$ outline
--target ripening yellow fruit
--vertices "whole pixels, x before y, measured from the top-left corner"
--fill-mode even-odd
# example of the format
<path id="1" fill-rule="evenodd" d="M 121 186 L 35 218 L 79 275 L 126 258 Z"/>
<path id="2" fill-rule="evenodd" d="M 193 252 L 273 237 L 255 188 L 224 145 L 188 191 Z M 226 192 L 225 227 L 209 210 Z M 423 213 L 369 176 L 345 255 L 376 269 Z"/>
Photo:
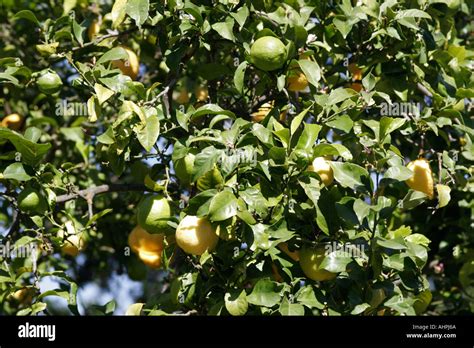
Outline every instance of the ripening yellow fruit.
<path id="1" fill-rule="evenodd" d="M 100 31 L 100 24 L 98 20 L 93 20 L 90 25 L 88 29 L 88 37 L 90 41 L 93 41 L 97 36 Z"/>
<path id="2" fill-rule="evenodd" d="M 300 265 L 302 270 L 307 277 L 313 280 L 320 281 L 324 281 L 333 279 L 338 275 L 328 271 L 325 269 L 319 267 L 325 258 L 325 248 L 303 248 L 300 252 Z"/>
<path id="3" fill-rule="evenodd" d="M 195 93 L 196 99 L 200 102 L 206 102 L 209 96 L 208 89 L 207 87 L 199 86 L 195 88 Z"/>
<path id="4" fill-rule="evenodd" d="M 65 235 L 64 230 L 59 230 L 58 235 L 56 235 L 60 238 L 64 238 L 64 242 L 61 248 L 62 252 L 73 257 L 75 257 L 84 249 L 86 244 L 84 239 L 83 232 L 79 232 L 72 234 Z"/>
<path id="5" fill-rule="evenodd" d="M 132 231 L 129 235 L 128 239 L 128 243 L 131 248 L 138 256 L 143 263 L 148 266 L 152 268 L 158 268 L 161 266 L 162 256 L 162 252 L 164 248 L 164 234 L 151 234 L 141 227 L 138 224 Z"/>
<path id="6" fill-rule="evenodd" d="M 10 296 L 16 301 L 20 303 L 25 305 L 29 305 L 33 302 L 33 298 L 36 293 L 35 289 L 31 287 L 24 287 L 11 294 Z"/>
<path id="7" fill-rule="evenodd" d="M 302 71 L 298 70 L 297 72 L 292 72 L 288 78 L 287 77 L 287 82 L 288 90 L 293 91 L 301 91 L 307 88 L 308 86 L 308 81 L 306 76 Z"/>
<path id="8" fill-rule="evenodd" d="M 189 94 L 187 90 L 188 89 L 181 89 L 181 90 L 175 99 L 177 103 L 182 104 L 186 104 L 188 103 L 190 99 Z"/>
<path id="9" fill-rule="evenodd" d="M 423 159 L 419 159 L 408 163 L 407 168 L 413 171 L 413 176 L 406 181 L 406 183 L 411 189 L 425 193 L 432 200 L 434 196 L 434 183 L 433 178 L 432 171 L 429 164 L 427 160 Z"/>
<path id="10" fill-rule="evenodd" d="M 271 267 L 272 267 L 272 271 L 273 279 L 277 282 L 283 282 L 284 280 L 279 272 L 278 268 L 274 262 L 272 262 Z"/>
<path id="11" fill-rule="evenodd" d="M 312 171 L 317 173 L 320 177 L 325 186 L 328 186 L 332 184 L 334 179 L 334 174 L 332 169 L 328 160 L 327 160 L 323 157 L 316 157 L 308 168 L 309 171 Z"/>
<path id="12" fill-rule="evenodd" d="M 355 63 L 351 63 L 350 65 L 349 63 L 348 69 L 351 74 L 352 80 L 354 81 L 358 81 L 362 80 L 362 71 Z"/>
<path id="13" fill-rule="evenodd" d="M 363 88 L 363 85 L 362 84 L 358 82 L 355 82 L 350 85 L 350 88 L 358 92 L 361 92 Z"/>
<path id="14" fill-rule="evenodd" d="M 288 246 L 289 245 L 285 242 L 278 244 L 278 248 L 295 261 L 299 261 L 300 259 L 299 251 L 298 250 L 292 251 L 289 250 Z"/>
<path id="15" fill-rule="evenodd" d="M 141 226 L 137 225 L 132 231 L 129 235 L 128 240 L 129 245 L 134 252 L 138 253 L 140 250 L 150 252 L 163 251 L 164 234 L 153 234 L 149 233 L 144 229 Z"/>
<path id="16" fill-rule="evenodd" d="M 140 250 L 139 252 L 138 250 L 138 256 L 143 263 L 148 266 L 152 268 L 158 268 L 161 266 L 162 256 L 162 251 L 158 252 L 149 252 Z"/>
<path id="17" fill-rule="evenodd" d="M 181 220 L 177 228 L 175 238 L 176 236 L 176 242 L 180 248 L 189 254 L 196 255 L 200 255 L 207 251 L 212 251 L 216 246 L 219 239 L 213 227 L 207 219 L 189 215 Z"/>
<path id="18" fill-rule="evenodd" d="M 139 59 L 135 53 L 129 48 L 124 46 L 121 46 L 126 52 L 128 56 L 128 60 L 116 60 L 112 61 L 112 65 L 116 68 L 120 69 L 123 74 L 128 76 L 133 80 L 135 80 L 138 75 L 139 69 Z"/>
<path id="19" fill-rule="evenodd" d="M 265 103 L 261 105 L 257 112 L 252 113 L 251 116 L 253 122 L 260 122 L 264 120 L 273 107 L 273 101 L 269 103 Z"/>
<path id="20" fill-rule="evenodd" d="M 4 117 L 1 121 L 0 126 L 3 127 L 8 128 L 12 130 L 17 131 L 21 129 L 23 124 L 24 117 L 16 113 L 14 113 Z"/>

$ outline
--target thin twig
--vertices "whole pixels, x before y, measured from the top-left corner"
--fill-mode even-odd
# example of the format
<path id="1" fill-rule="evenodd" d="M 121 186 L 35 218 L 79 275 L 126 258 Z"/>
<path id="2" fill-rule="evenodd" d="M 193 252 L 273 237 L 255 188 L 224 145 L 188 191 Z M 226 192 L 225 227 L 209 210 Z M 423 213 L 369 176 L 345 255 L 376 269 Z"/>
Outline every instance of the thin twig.
<path id="1" fill-rule="evenodd" d="M 87 199 L 88 195 L 94 196 L 98 194 L 113 192 L 141 191 L 150 191 L 145 185 L 141 184 L 105 184 L 99 186 L 93 187 L 68 194 L 57 196 L 56 203 L 61 203 L 81 197 Z"/>

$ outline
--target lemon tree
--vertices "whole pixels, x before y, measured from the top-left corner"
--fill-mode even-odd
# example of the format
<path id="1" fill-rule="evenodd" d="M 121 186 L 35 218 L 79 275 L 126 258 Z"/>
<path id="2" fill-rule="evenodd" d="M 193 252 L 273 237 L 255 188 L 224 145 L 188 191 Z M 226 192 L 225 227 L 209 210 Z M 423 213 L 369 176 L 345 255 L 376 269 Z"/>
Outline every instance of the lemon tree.
<path id="1" fill-rule="evenodd" d="M 122 0 L 38 1 L 1 1 L 0 88 L 0 244 L 37 249 L 34 254 L 10 258 L 0 255 L 0 315 L 79 314 L 78 301 L 83 313 L 161 315 L 169 314 L 210 315 L 368 315 L 379 316 L 468 314 L 474 312 L 474 285 L 472 281 L 474 253 L 474 160 L 472 3 L 465 0 L 404 2 L 388 1 L 223 0 L 181 1 Z M 132 306 L 125 308 L 117 294 L 131 279 L 144 291 L 130 292 Z M 93 283 L 107 294 L 89 300 L 76 295 Z M 58 283 L 47 290 L 43 280 L 53 275 Z M 111 286 L 117 274 L 124 278 L 119 286 Z M 118 303 L 97 303 L 107 296 Z"/>

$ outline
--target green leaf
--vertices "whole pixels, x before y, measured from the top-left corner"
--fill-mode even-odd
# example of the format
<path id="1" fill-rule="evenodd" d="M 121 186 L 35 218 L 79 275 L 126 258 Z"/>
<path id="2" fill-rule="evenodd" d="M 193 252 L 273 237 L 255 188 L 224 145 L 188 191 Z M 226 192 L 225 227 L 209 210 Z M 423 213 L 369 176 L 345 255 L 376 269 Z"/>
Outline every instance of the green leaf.
<path id="1" fill-rule="evenodd" d="M 21 135 L 9 129 L 4 128 L 0 128 L 0 139 L 6 139 L 10 141 L 14 146 L 19 153 L 20 151 L 22 161 L 29 165 L 36 166 L 46 153 L 47 153 L 51 146 L 51 144 L 37 144 L 26 139 Z"/>
<path id="2" fill-rule="evenodd" d="M 222 221 L 232 217 L 237 214 L 238 204 L 237 199 L 232 192 L 228 191 L 222 191 L 215 196 L 212 200 L 210 204 L 209 211 L 209 217 L 211 221 Z"/>
<path id="3" fill-rule="evenodd" d="M 111 90 L 97 83 L 94 86 L 95 94 L 96 92 L 97 96 L 100 106 L 112 96 L 114 95 L 114 91 Z"/>
<path id="4" fill-rule="evenodd" d="M 332 90 L 327 100 L 327 104 L 330 105 L 334 105 L 346 100 L 358 94 L 355 90 L 347 88 L 339 88 Z"/>
<path id="5" fill-rule="evenodd" d="M 112 26 L 114 29 L 118 27 L 122 23 L 125 18 L 127 11 L 127 0 L 116 0 L 113 5 L 111 13 L 112 21 Z"/>
<path id="6" fill-rule="evenodd" d="M 402 250 L 407 248 L 403 238 L 401 237 L 396 238 L 389 240 L 384 239 L 380 237 L 378 238 L 377 239 L 377 244 L 385 248 L 396 250 Z"/>
<path id="7" fill-rule="evenodd" d="M 215 30 L 219 35 L 225 39 L 235 42 L 235 37 L 233 33 L 233 27 L 235 22 L 233 18 L 229 17 L 228 17 L 225 22 L 220 22 L 216 23 L 211 26 L 213 30 Z"/>
<path id="8" fill-rule="evenodd" d="M 354 202 L 353 207 L 355 214 L 356 214 L 360 224 L 362 224 L 365 218 L 369 215 L 370 211 L 370 205 L 369 205 L 362 200 L 357 198 Z"/>
<path id="9" fill-rule="evenodd" d="M 405 237 L 405 240 L 411 243 L 412 243 L 426 247 L 428 247 L 431 241 L 425 236 L 421 234 L 415 233 L 416 234 L 412 234 Z"/>
<path id="10" fill-rule="evenodd" d="M 319 65 L 314 61 L 308 60 L 299 60 L 298 63 L 301 69 L 305 75 L 307 79 L 310 84 L 316 87 L 320 84 L 318 83 L 321 78 L 321 73 Z"/>
<path id="11" fill-rule="evenodd" d="M 83 34 L 85 30 L 86 29 L 79 24 L 78 24 L 76 20 L 73 20 L 72 24 L 74 36 L 81 47 L 82 45 L 83 47 Z"/>
<path id="12" fill-rule="evenodd" d="M 469 296 L 474 297 L 474 260 L 469 260 L 471 261 L 466 262 L 461 268 L 459 272 L 459 280 L 463 288 L 463 289 Z"/>
<path id="13" fill-rule="evenodd" d="M 319 302 L 315 296 L 313 287 L 309 285 L 307 285 L 299 290 L 295 296 L 297 302 L 298 302 L 309 308 L 314 308 L 323 309 L 324 305 Z"/>
<path id="14" fill-rule="evenodd" d="M 87 223 L 86 227 L 88 227 L 90 226 L 94 223 L 99 219 L 109 213 L 113 211 L 113 209 L 104 209 L 104 210 L 100 212 L 95 214 L 91 217 Z"/>
<path id="15" fill-rule="evenodd" d="M 436 187 L 438 198 L 438 208 L 441 208 L 446 206 L 449 202 L 451 198 L 450 194 L 451 190 L 449 186 L 440 184 L 437 184 Z"/>
<path id="16" fill-rule="evenodd" d="M 16 13 L 13 18 L 16 19 L 25 19 L 30 21 L 36 24 L 36 25 L 40 25 L 40 23 L 33 12 L 29 10 L 23 10 Z"/>
<path id="17" fill-rule="evenodd" d="M 243 61 L 238 67 L 235 72 L 234 77 L 234 84 L 238 92 L 242 94 L 243 92 L 244 86 L 245 72 L 248 65 L 247 61 Z"/>
<path id="18" fill-rule="evenodd" d="M 209 146 L 196 155 L 194 162 L 194 165 L 192 177 L 192 182 L 196 181 L 200 177 L 206 173 L 213 169 L 214 166 L 217 162 L 221 156 L 222 151 L 217 149 L 212 146 Z"/>
<path id="19" fill-rule="evenodd" d="M 413 306 L 415 311 L 417 315 L 421 315 L 424 311 L 425 312 L 431 302 L 432 299 L 432 295 L 431 291 L 427 289 L 416 295 L 416 301 Z"/>
<path id="20" fill-rule="evenodd" d="M 431 16 L 427 13 L 423 11 L 416 9 L 410 9 L 408 10 L 404 10 L 398 11 L 395 17 L 395 20 L 399 20 L 403 18 L 411 17 L 420 18 L 424 18 L 431 19 Z"/>
<path id="21" fill-rule="evenodd" d="M 209 115 L 207 114 L 214 115 L 221 114 L 226 115 L 234 119 L 235 118 L 235 114 L 233 112 L 222 109 L 221 107 L 215 104 L 206 104 L 195 111 L 192 116 L 194 118 L 204 115 Z"/>
<path id="22" fill-rule="evenodd" d="M 244 5 L 236 12 L 238 13 L 232 13 L 230 14 L 237 22 L 239 25 L 242 29 L 246 21 L 249 16 L 249 10 L 247 6 L 245 5 Z"/>
<path id="23" fill-rule="evenodd" d="M 399 202 L 399 207 L 403 209 L 412 209 L 417 206 L 425 202 L 428 198 L 428 196 L 422 192 L 413 190 L 410 189 L 407 194 L 403 199 L 403 200 Z"/>
<path id="24" fill-rule="evenodd" d="M 380 121 L 380 126 L 379 133 L 380 131 L 379 139 L 382 141 L 389 134 L 402 126 L 407 122 L 404 118 L 392 118 L 384 116 L 383 116 Z"/>
<path id="25" fill-rule="evenodd" d="M 372 307 L 367 303 L 364 303 L 357 305 L 351 312 L 350 314 L 353 315 L 357 315 L 363 313 L 366 309 Z"/>
<path id="26" fill-rule="evenodd" d="M 299 127 L 304 118 L 310 109 L 312 107 L 309 107 L 307 108 L 301 112 L 292 120 L 290 128 L 290 134 L 293 135 Z"/>
<path id="27" fill-rule="evenodd" d="M 133 303 L 135 304 L 131 304 L 127 309 L 125 313 L 125 315 L 130 316 L 140 316 L 142 310 L 144 306 L 144 303 Z"/>
<path id="28" fill-rule="evenodd" d="M 128 60 L 128 55 L 126 51 L 121 47 L 116 47 L 111 49 L 105 53 L 97 60 L 97 64 L 102 64 L 110 61 L 117 60 Z"/>
<path id="29" fill-rule="evenodd" d="M 303 305 L 296 303 L 289 303 L 287 298 L 285 297 L 281 303 L 280 305 L 279 312 L 284 316 L 303 316 L 304 314 L 304 309 Z"/>
<path id="30" fill-rule="evenodd" d="M 314 147 L 313 154 L 314 157 L 335 156 L 341 156 L 344 160 L 349 161 L 353 159 L 353 157 L 349 149 L 347 149 L 344 145 L 340 144 L 334 144 L 320 143 Z"/>
<path id="31" fill-rule="evenodd" d="M 139 126 L 138 129 L 134 129 L 137 135 L 137 137 L 140 143 L 147 152 L 151 151 L 151 150 L 156 142 L 160 133 L 160 125 L 159 120 L 157 116 L 150 116 L 146 119 L 146 123 Z"/>
<path id="32" fill-rule="evenodd" d="M 224 297 L 225 305 L 228 312 L 233 316 L 240 316 L 245 315 L 248 309 L 248 303 L 246 294 L 244 289 L 239 293 L 237 290 L 232 292 L 227 292 Z"/>
<path id="33" fill-rule="evenodd" d="M 334 178 L 344 187 L 348 187 L 354 190 L 362 189 L 365 190 L 365 186 L 362 179 L 368 179 L 369 174 L 366 169 L 357 165 L 352 163 L 342 162 L 329 162 L 334 172 Z"/>
<path id="34" fill-rule="evenodd" d="M 341 130 L 345 132 L 345 133 L 349 133 L 353 127 L 354 122 L 352 120 L 348 115 L 344 114 L 335 118 L 334 120 L 326 122 L 325 124 L 329 127 Z"/>
<path id="35" fill-rule="evenodd" d="M 413 172 L 406 167 L 401 165 L 396 165 L 398 166 L 393 166 L 388 169 L 384 174 L 384 178 L 391 179 L 399 181 L 404 181 L 412 177 L 413 176 Z"/>
<path id="36" fill-rule="evenodd" d="M 259 306 L 270 307 L 274 306 L 280 302 L 280 292 L 276 283 L 267 279 L 260 279 L 255 285 L 251 294 L 247 296 L 247 301 L 252 304 Z"/>
<path id="37" fill-rule="evenodd" d="M 326 255 L 323 261 L 321 262 L 320 267 L 328 271 L 333 273 L 337 273 L 346 271 L 346 265 L 353 261 L 352 257 L 349 257 L 337 250 L 335 250 Z"/>
<path id="38" fill-rule="evenodd" d="M 308 150 L 312 149 L 316 140 L 317 140 L 319 133 L 322 128 L 322 126 L 315 124 L 304 123 L 304 128 L 298 140 L 298 142 L 296 146 L 297 149 Z"/>
<path id="39" fill-rule="evenodd" d="M 135 0 L 131 1 L 127 1 L 126 9 L 126 13 L 133 19 L 138 27 L 141 27 L 142 24 L 144 24 L 148 17 L 149 7 L 149 0 Z"/>
<path id="40" fill-rule="evenodd" d="M 17 162 L 10 165 L 4 170 L 3 174 L 3 178 L 6 179 L 12 179 L 20 181 L 27 181 L 31 179 L 31 176 L 28 175 L 24 169 L 23 164 L 18 162 Z"/>

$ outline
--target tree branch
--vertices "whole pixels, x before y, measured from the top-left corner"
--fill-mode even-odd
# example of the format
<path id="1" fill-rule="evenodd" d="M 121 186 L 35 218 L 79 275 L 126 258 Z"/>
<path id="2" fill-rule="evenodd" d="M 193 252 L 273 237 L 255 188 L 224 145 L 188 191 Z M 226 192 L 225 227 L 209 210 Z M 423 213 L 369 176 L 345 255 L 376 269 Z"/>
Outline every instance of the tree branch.
<path id="1" fill-rule="evenodd" d="M 99 186 L 93 187 L 68 194 L 57 196 L 56 203 L 61 203 L 81 197 L 87 200 L 91 200 L 95 195 L 104 193 L 113 192 L 143 191 L 150 191 L 145 185 L 141 184 L 105 184 Z"/>

